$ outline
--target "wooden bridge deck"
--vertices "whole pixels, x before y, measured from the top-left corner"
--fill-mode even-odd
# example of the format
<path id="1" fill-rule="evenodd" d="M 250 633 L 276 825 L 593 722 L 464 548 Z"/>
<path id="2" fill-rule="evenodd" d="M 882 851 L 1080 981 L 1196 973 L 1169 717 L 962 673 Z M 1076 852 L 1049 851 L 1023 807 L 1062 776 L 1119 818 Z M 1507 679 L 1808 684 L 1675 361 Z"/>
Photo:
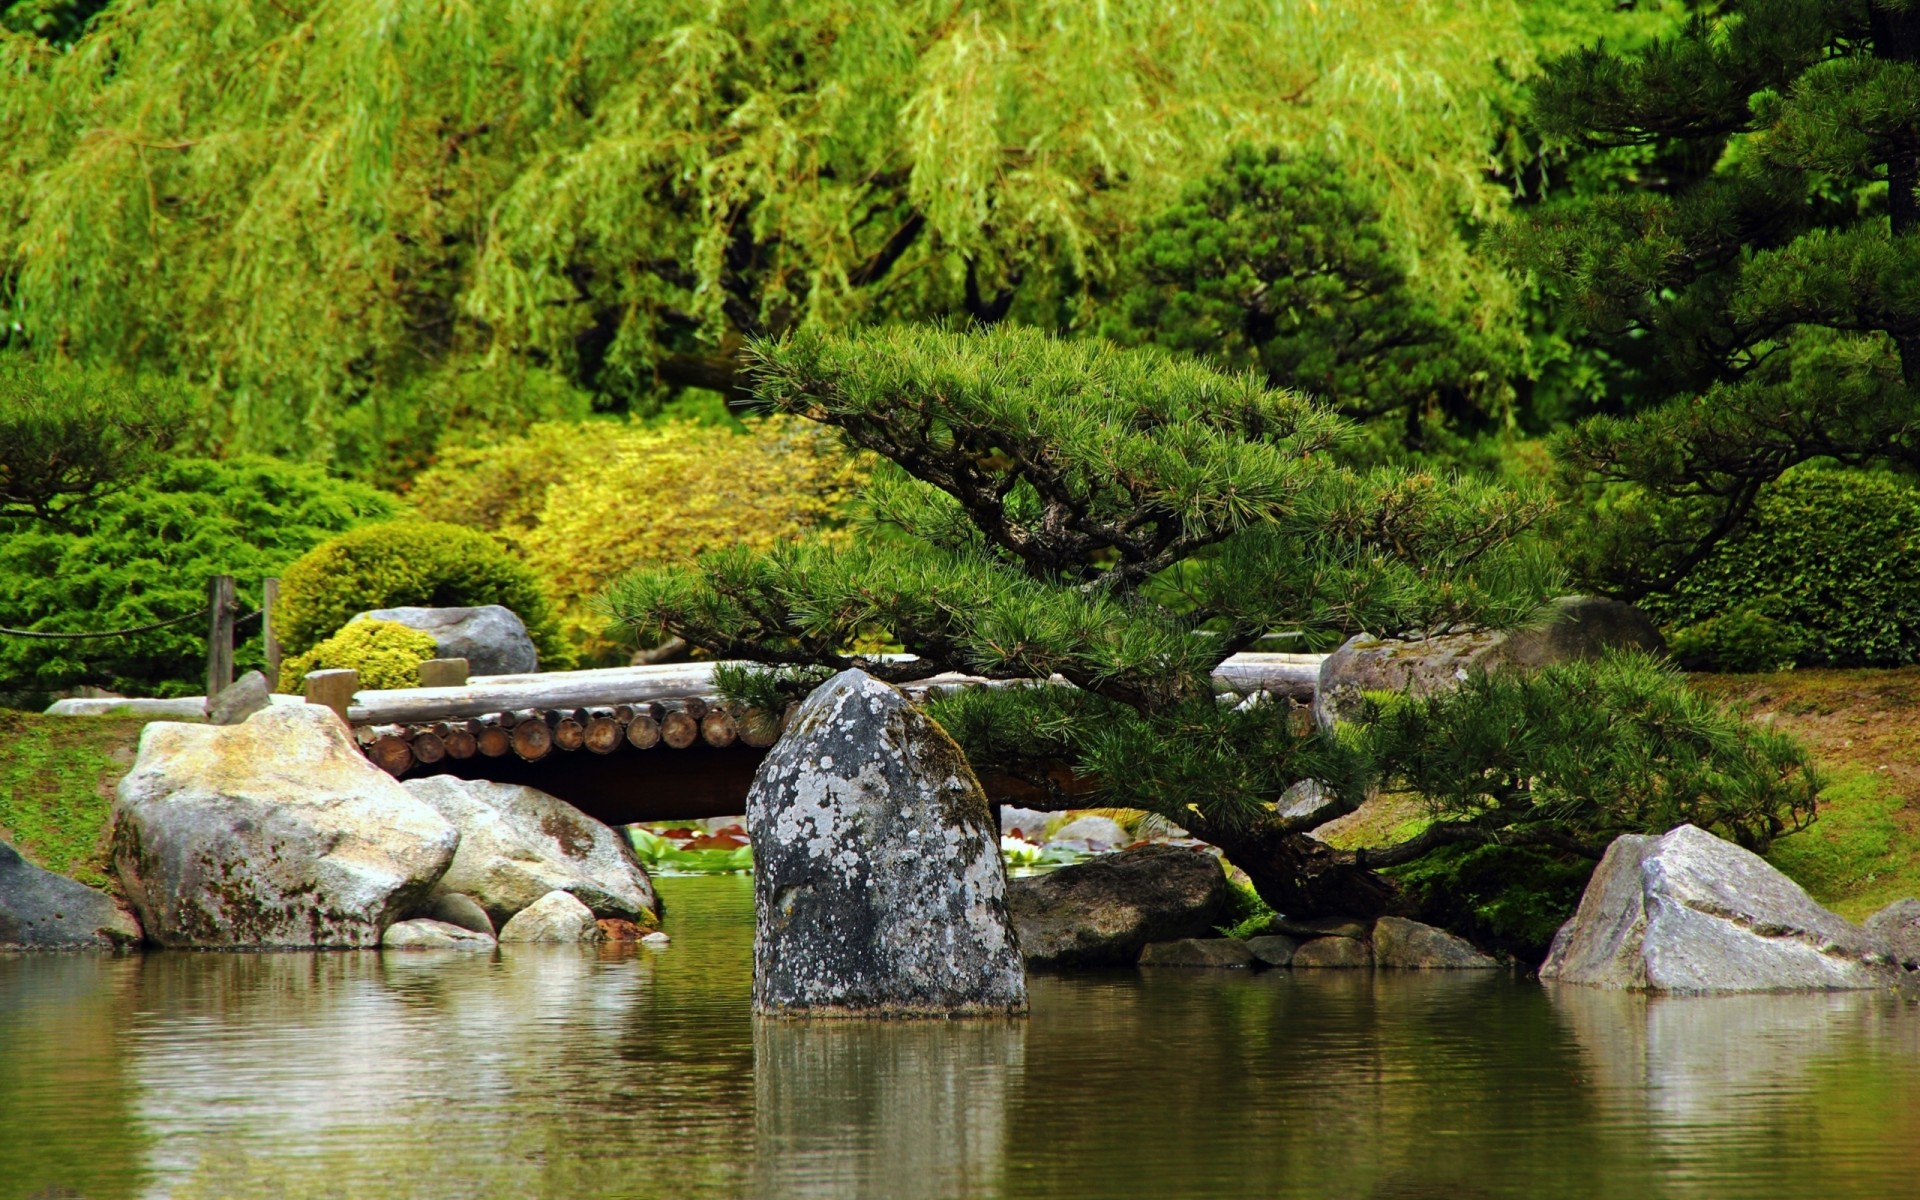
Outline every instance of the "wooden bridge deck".
<path id="1" fill-rule="evenodd" d="M 525 784 L 559 797 L 608 824 L 740 814 L 752 777 L 778 733 L 779 717 L 733 710 L 719 701 L 710 663 L 475 678 L 463 687 L 360 692 L 347 712 L 357 740 L 372 761 L 398 778 L 417 778 L 435 774 Z M 1242 654 L 1226 660 L 1214 676 L 1221 692 L 1312 698 L 1322 655 Z M 983 779 L 993 799 L 1038 803 L 1044 794 L 1024 780 Z M 987 680 L 938 674 L 903 688 L 917 700 L 933 688 L 987 685 Z M 1084 781 L 1062 779 L 1063 791 L 1084 790 Z"/>

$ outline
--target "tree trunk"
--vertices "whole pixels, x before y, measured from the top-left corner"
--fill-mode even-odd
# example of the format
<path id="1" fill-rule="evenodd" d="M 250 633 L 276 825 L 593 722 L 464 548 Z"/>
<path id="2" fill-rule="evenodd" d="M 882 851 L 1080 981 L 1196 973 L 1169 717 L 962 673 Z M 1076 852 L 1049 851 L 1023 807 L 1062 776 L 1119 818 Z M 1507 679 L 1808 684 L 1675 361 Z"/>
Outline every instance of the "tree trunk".
<path id="1" fill-rule="evenodd" d="M 1906 130 L 1887 159 L 1888 195 L 1891 234 L 1896 241 L 1902 237 L 1920 231 L 1920 131 Z M 1886 60 L 1920 65 L 1920 11 L 1877 0 L 1870 7 L 1870 24 L 1876 56 Z M 1895 337 L 1901 360 L 1904 380 L 1909 387 L 1920 386 L 1920 337 L 1908 335 Z"/>

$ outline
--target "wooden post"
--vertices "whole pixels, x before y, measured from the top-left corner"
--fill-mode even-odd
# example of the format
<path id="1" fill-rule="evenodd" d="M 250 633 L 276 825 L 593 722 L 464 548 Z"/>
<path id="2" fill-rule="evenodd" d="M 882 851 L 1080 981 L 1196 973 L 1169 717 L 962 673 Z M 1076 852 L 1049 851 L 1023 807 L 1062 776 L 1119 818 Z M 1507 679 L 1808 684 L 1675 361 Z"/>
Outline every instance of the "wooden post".
<path id="1" fill-rule="evenodd" d="M 323 705 L 334 710 L 343 722 L 348 722 L 347 713 L 358 686 L 358 671 L 351 669 L 334 669 L 310 672 L 304 678 L 304 697 L 307 703 Z"/>
<path id="2" fill-rule="evenodd" d="M 270 691 L 278 691 L 282 653 L 277 631 L 274 621 L 273 612 L 278 600 L 280 581 L 278 577 L 264 579 L 262 586 L 262 636 Z"/>
<path id="3" fill-rule="evenodd" d="M 420 687 L 465 687 L 469 678 L 469 661 L 465 658 L 442 658 L 426 660 L 418 667 Z"/>
<path id="4" fill-rule="evenodd" d="M 206 695 L 210 701 L 233 682 L 235 616 L 235 580 L 230 575 L 214 575 L 208 580 L 208 599 L 211 612 L 208 648 Z"/>

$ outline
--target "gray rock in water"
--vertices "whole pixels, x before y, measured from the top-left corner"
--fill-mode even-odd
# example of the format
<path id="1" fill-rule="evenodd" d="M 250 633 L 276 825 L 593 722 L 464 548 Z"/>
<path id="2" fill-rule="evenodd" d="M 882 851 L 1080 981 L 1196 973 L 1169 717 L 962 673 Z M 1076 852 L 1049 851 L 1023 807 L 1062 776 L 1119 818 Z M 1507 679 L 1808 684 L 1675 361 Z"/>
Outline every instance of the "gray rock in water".
<path id="1" fill-rule="evenodd" d="M 235 727 L 156 722 L 145 727 L 134 767 L 119 785 L 114 813 L 113 865 L 151 941 L 167 947 L 373 947 L 392 921 L 419 909 L 453 857 L 458 835 L 452 825 L 364 757 L 332 710 L 311 704 L 271 705 Z"/>
<path id="2" fill-rule="evenodd" d="M 807 698 L 757 773 L 748 796 L 748 821 L 754 856 L 756 913 L 754 1009 L 773 1015 L 943 1015 L 1024 1012 L 1027 998 L 1018 942 L 1008 913 L 1004 870 L 986 797 L 956 743 L 897 690 L 855 669 L 827 680 Z"/>
<path id="3" fill-rule="evenodd" d="M 1127 965 L 1137 961 L 1147 943 L 1206 936 L 1228 919 L 1229 888 L 1219 860 L 1202 850 L 1154 843 L 1039 875 L 1009 881 L 1008 902 L 1028 964 L 1039 966 Z"/>
<path id="4" fill-rule="evenodd" d="M 1282 967 L 1290 965 L 1299 944 L 1294 938 L 1284 935 L 1270 934 L 1253 937 L 1246 940 L 1245 945 L 1254 958 L 1267 966 Z"/>
<path id="5" fill-rule="evenodd" d="M 555 797 L 523 785 L 436 775 L 403 783 L 409 795 L 437 811 L 459 831 L 460 841 L 452 863 L 436 885 L 435 893 L 462 893 L 480 903 L 498 929 L 523 909 L 555 889 L 571 893 L 598 916 L 620 918 L 651 926 L 657 924 L 657 905 L 652 882 L 623 837 L 609 827 Z"/>
<path id="6" fill-rule="evenodd" d="M 1920 900 L 1904 899 L 1890 904 L 1869 917 L 1862 925 L 1868 933 L 1886 940 L 1896 960 L 1909 969 L 1920 968 Z"/>
<path id="7" fill-rule="evenodd" d="M 1353 938 L 1331 936 L 1310 940 L 1297 947 L 1290 965 L 1295 968 L 1363 968 L 1372 966 L 1372 957 L 1368 944 L 1364 941 Z"/>
<path id="8" fill-rule="evenodd" d="M 467 658 L 470 675 L 493 675 L 526 673 L 538 670 L 537 652 L 520 617 L 502 605 L 439 608 L 407 606 L 361 612 L 351 620 L 370 619 L 395 622 L 434 636 L 439 658 Z"/>
<path id="9" fill-rule="evenodd" d="M 1688 824 L 1659 837 L 1628 835 L 1615 839 L 1589 883 L 1576 913 L 1559 931 L 1539 975 L 1543 981 L 1665 992 L 1693 993 L 1873 988 L 1893 985 L 1900 974 L 1886 942 L 1819 906 L 1794 882 L 1753 853 Z"/>
<path id="10" fill-rule="evenodd" d="M 78 949 L 83 948 L 113 949 L 137 946 L 143 938 L 139 924 L 104 893 L 27 862 L 12 846 L 0 841 L 0 950 Z"/>
<path id="11" fill-rule="evenodd" d="M 230 725 L 239 724 L 271 703 L 271 690 L 263 673 L 256 671 L 249 671 L 219 693 L 206 701 L 206 713 L 209 723 L 217 725 Z"/>
<path id="12" fill-rule="evenodd" d="M 486 911 L 473 897 L 457 892 L 445 892 L 431 896 L 422 917 L 454 925 L 467 930 L 493 936 L 497 928 Z"/>
<path id="13" fill-rule="evenodd" d="M 1573 597 L 1555 599 L 1535 623 L 1521 630 L 1452 634 L 1417 640 L 1392 640 L 1357 634 L 1322 662 L 1312 711 L 1322 730 L 1358 714 L 1365 691 L 1401 691 L 1410 688 L 1417 695 L 1428 695 L 1454 688 L 1472 672 L 1507 667 L 1530 669 L 1555 663 L 1599 657 L 1607 649 L 1633 649 L 1663 655 L 1666 645 L 1650 619 L 1632 605 L 1597 597 Z"/>
<path id="14" fill-rule="evenodd" d="M 603 940 L 603 934 L 592 911 L 569 893 L 555 890 L 522 910 L 501 928 L 498 939 L 500 943 L 595 943 Z"/>
<path id="15" fill-rule="evenodd" d="M 1414 921 L 1392 917 L 1382 917 L 1377 920 L 1372 930 L 1372 946 L 1375 965 L 1384 968 L 1413 969 L 1498 969 L 1501 963 L 1482 953 L 1464 939 L 1440 929 Z"/>
<path id="16" fill-rule="evenodd" d="M 381 945 L 388 949 L 436 949 L 491 950 L 497 942 L 490 933 L 479 932 L 448 922 L 426 918 L 417 918 L 395 923 L 384 932 Z"/>
<path id="17" fill-rule="evenodd" d="M 1257 961 L 1245 942 L 1230 938 L 1193 939 L 1150 943 L 1144 947 L 1138 960 L 1140 966 L 1204 968 L 1249 968 Z"/>

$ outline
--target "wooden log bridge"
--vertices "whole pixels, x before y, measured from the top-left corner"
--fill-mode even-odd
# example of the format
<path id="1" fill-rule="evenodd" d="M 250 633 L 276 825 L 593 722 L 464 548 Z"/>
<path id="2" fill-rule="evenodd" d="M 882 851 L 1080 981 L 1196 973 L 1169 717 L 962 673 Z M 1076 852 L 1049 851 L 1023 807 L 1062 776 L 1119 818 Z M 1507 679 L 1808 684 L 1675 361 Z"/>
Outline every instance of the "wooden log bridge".
<path id="1" fill-rule="evenodd" d="M 371 761 L 395 777 L 416 778 L 438 774 L 534 786 L 609 824 L 733 815 L 742 812 L 753 775 L 784 724 L 786 715 L 744 711 L 722 702 L 713 681 L 715 664 L 704 663 L 471 678 L 465 685 L 357 692 L 346 710 L 356 740 Z M 1227 696 L 1273 695 L 1310 700 L 1316 686 L 1321 655 L 1241 654 L 1224 661 L 1214 675 L 1216 690 Z M 902 687 L 912 699 L 921 700 L 937 688 L 1007 685 L 1003 682 L 944 673 Z M 1025 780 L 989 779 L 982 781 L 996 800 L 1037 802 L 1041 792 Z M 1084 781 L 1060 780 L 1067 790 L 1084 790 Z"/>

